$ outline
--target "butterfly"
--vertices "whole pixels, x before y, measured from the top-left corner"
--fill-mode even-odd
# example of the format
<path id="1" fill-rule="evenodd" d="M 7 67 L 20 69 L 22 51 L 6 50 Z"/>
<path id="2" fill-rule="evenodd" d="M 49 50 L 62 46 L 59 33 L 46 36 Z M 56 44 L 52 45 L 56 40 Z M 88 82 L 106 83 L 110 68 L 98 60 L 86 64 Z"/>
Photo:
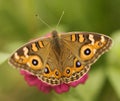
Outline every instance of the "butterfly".
<path id="1" fill-rule="evenodd" d="M 59 33 L 55 30 L 51 32 L 51 36 L 47 37 L 41 37 L 31 41 L 24 45 L 20 48 L 15 51 L 12 55 L 9 60 L 9 63 L 21 70 L 24 70 L 32 74 L 33 75 L 38 77 L 38 79 L 50 85 L 59 85 L 63 83 L 65 83 L 67 84 L 78 80 L 82 78 L 89 70 L 92 64 L 104 53 L 109 50 L 112 44 L 112 39 L 108 36 L 102 34 L 91 32 L 73 32 L 63 33 Z"/>

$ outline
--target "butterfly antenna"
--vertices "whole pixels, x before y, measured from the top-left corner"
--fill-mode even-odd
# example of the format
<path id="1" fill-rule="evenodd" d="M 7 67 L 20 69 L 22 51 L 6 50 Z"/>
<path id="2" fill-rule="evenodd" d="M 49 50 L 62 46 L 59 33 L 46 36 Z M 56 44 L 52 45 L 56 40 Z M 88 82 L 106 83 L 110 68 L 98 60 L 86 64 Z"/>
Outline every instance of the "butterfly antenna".
<path id="1" fill-rule="evenodd" d="M 60 17 L 56 26 L 56 29 L 60 23 L 61 20 L 64 14 L 64 11 L 63 11 Z"/>
<path id="2" fill-rule="evenodd" d="M 52 29 L 52 27 L 47 23 L 37 14 L 35 15 L 37 18 L 38 19 L 49 28 Z"/>

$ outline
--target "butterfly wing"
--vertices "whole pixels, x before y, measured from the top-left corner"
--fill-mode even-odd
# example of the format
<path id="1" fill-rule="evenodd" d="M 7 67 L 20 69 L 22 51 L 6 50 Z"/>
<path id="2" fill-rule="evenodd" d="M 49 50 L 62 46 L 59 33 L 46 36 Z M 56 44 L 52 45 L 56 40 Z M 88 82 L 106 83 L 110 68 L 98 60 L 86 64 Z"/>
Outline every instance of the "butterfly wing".
<path id="1" fill-rule="evenodd" d="M 65 83 L 69 83 L 76 80 L 80 79 L 83 75 L 87 73 L 90 68 L 89 68 L 91 64 L 92 64 L 104 53 L 110 48 L 112 41 L 113 40 L 109 37 L 105 35 L 96 33 L 88 32 L 72 32 L 65 34 L 61 34 L 61 38 L 63 42 L 65 47 L 64 48 L 65 52 L 64 50 L 63 54 L 67 54 L 68 55 L 64 56 L 63 61 L 66 61 L 64 62 L 63 73 L 63 79 Z"/>
<path id="2" fill-rule="evenodd" d="M 17 50 L 12 55 L 9 60 L 9 63 L 13 65 L 15 67 L 19 69 L 25 70 L 26 71 L 33 75 L 37 76 L 40 80 L 47 83 L 47 84 L 54 85 L 58 85 L 62 83 L 61 72 L 59 71 L 62 71 L 60 67 L 59 69 L 58 56 L 56 58 L 55 50 L 54 52 L 53 44 L 51 44 L 51 41 L 54 39 L 51 37 L 48 38 L 39 38 L 35 40 L 31 41 L 23 46 Z"/>
<path id="3" fill-rule="evenodd" d="M 49 53 L 50 42 L 49 44 L 49 42 L 50 38 L 46 38 L 42 37 L 44 38 L 39 38 L 32 41 L 31 41 L 20 48 L 13 53 L 9 60 L 9 63 L 13 65 L 15 67 L 19 69 L 23 69 L 29 72 L 34 75 L 38 75 L 37 74 L 42 72 L 42 68 L 44 68 L 44 66 L 46 63 L 46 61 L 45 61 Z"/>
<path id="4" fill-rule="evenodd" d="M 62 83 L 69 83 L 79 79 L 85 74 L 87 73 L 91 64 L 95 62 L 98 57 L 106 51 L 108 50 L 111 45 L 112 41 L 109 37 L 104 35 L 91 33 L 89 32 L 69 32 L 71 33 L 61 34 L 58 38 L 60 43 L 58 44 L 53 43 L 52 41 L 57 42 L 55 38 L 53 40 L 53 37 L 47 38 L 40 38 L 32 41 L 26 44 L 15 52 L 10 58 L 9 62 L 17 68 L 26 70 L 27 71 L 36 76 L 41 80 L 46 83 L 52 85 L 58 85 Z"/>

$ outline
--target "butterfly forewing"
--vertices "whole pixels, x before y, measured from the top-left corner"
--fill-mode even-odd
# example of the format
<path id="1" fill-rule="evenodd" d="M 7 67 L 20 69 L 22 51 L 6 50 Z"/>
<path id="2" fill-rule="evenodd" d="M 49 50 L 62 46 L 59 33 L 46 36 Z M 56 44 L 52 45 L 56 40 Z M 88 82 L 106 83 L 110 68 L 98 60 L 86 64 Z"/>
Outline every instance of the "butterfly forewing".
<path id="1" fill-rule="evenodd" d="M 98 58 L 100 56 L 110 48 L 112 43 L 112 39 L 108 36 L 102 34 L 90 32 L 70 32 L 67 34 L 61 34 L 61 36 L 64 41 L 72 52 L 75 56 L 79 57 L 80 62 L 81 61 L 83 61 L 87 64 L 91 64 L 95 62 Z"/>
<path id="2" fill-rule="evenodd" d="M 9 63 L 13 65 L 14 66 L 19 69 L 23 69 L 26 70 L 35 75 L 39 72 L 40 73 L 42 68 L 44 67 L 45 61 L 49 52 L 49 46 L 50 48 L 49 40 L 51 39 L 47 38 L 39 38 L 37 39 L 36 39 L 24 45 L 20 48 L 15 51 L 12 55 L 9 60 Z"/>

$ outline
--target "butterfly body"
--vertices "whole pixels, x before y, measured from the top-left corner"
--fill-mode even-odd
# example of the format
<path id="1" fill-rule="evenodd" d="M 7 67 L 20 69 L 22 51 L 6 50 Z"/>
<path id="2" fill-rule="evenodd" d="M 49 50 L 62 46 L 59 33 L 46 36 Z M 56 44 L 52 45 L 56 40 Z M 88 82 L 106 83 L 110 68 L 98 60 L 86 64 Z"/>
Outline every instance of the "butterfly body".
<path id="1" fill-rule="evenodd" d="M 39 79 L 48 84 L 53 85 L 59 85 L 62 83 L 70 83 L 77 80 L 81 79 L 89 70 L 91 65 L 92 64 L 105 52 L 110 48 L 112 42 L 111 38 L 102 34 L 99 34 L 91 32 L 72 32 L 59 34 L 57 31 L 53 31 L 51 34 L 51 36 L 47 38 L 39 38 L 28 43 L 23 46 L 14 53 L 11 57 L 9 61 L 11 64 L 17 68 L 25 70 L 29 72 L 33 75 L 37 76 L 38 78 Z"/>

